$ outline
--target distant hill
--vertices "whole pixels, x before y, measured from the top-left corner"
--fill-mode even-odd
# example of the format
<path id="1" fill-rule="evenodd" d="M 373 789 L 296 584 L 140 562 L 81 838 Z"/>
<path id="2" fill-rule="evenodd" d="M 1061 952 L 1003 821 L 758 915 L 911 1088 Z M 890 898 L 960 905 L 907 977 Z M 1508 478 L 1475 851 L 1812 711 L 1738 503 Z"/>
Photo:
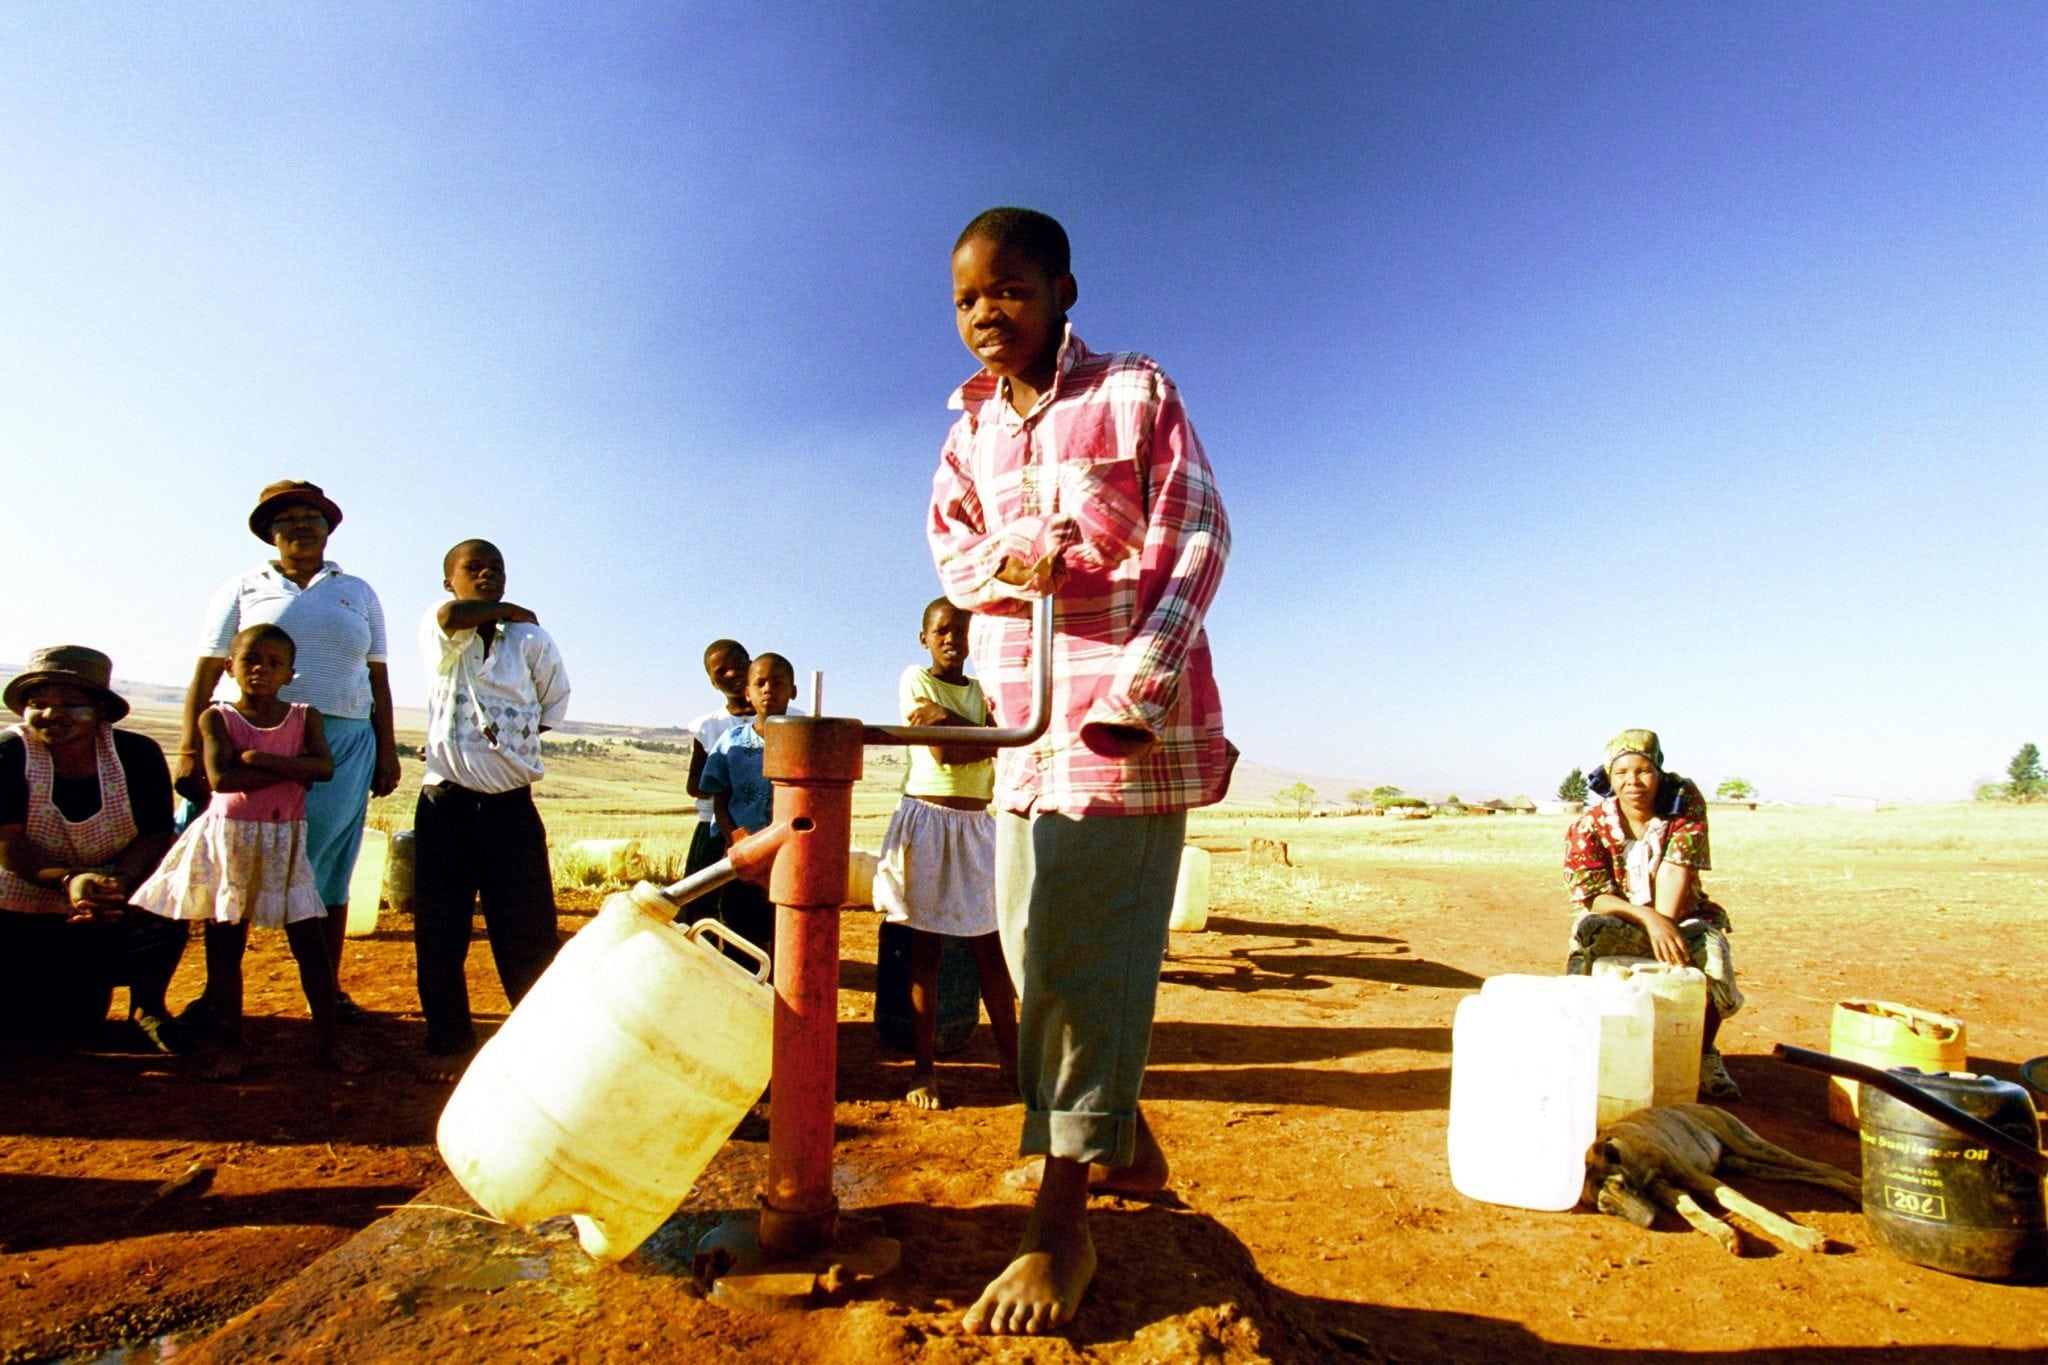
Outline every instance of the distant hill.
<path id="1" fill-rule="evenodd" d="M 1363 780 L 1303 772 L 1267 766 L 1247 759 L 1239 762 L 1225 806 L 1271 811 L 1276 793 L 1303 781 L 1316 791 L 1320 802 L 1342 805 L 1346 792 L 1375 784 Z M 134 706 L 133 727 L 160 739 L 175 734 L 178 709 L 183 705 L 184 687 L 116 677 L 111 686 Z M 596 740 L 635 740 L 674 743 L 684 739 L 683 729 L 673 726 L 638 726 L 571 719 L 556 733 Z M 426 715 L 422 708 L 398 707 L 394 718 L 401 738 L 416 742 L 424 734 Z M 0 679 L 22 672 L 21 664 L 0 664 Z"/>

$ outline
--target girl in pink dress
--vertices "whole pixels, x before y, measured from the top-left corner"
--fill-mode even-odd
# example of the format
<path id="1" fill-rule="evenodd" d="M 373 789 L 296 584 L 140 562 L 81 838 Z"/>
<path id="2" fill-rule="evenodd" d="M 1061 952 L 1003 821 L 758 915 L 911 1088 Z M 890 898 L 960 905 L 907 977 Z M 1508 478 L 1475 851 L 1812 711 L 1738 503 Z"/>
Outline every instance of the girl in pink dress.
<path id="1" fill-rule="evenodd" d="M 210 1080 L 238 1077 L 247 1061 L 242 1028 L 242 961 L 250 924 L 284 928 L 318 1036 L 320 1064 L 352 1073 L 368 1069 L 367 1057 L 337 1037 L 335 984 L 321 921 L 326 913 L 307 854 L 304 816 L 307 787 L 328 778 L 334 769 L 318 711 L 278 699 L 278 691 L 293 678 L 296 647 L 289 634 L 273 624 L 241 630 L 232 643 L 228 668 L 242 695 L 231 705 L 215 705 L 203 714 L 199 725 L 212 797 L 208 807 L 185 831 L 151 877 L 134 893 L 133 904 L 167 918 L 203 921 L 207 967 L 206 992 L 185 1017 L 212 1036 L 200 1072 Z"/>

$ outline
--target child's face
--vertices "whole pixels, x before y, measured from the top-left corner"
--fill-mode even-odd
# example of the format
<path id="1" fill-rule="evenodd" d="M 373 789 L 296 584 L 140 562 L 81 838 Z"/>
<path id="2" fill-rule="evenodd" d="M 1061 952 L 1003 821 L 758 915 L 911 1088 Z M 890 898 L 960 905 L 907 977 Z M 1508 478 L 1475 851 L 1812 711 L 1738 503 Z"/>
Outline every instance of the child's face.
<path id="1" fill-rule="evenodd" d="M 503 557 L 494 547 L 487 545 L 467 545 L 458 550 L 449 566 L 449 574 L 443 584 L 458 600 L 496 602 L 502 600 L 505 591 L 506 573 Z"/>
<path id="2" fill-rule="evenodd" d="M 713 654 L 706 659 L 706 672 L 709 679 L 718 691 L 729 698 L 739 697 L 747 693 L 749 679 L 750 659 L 743 649 L 726 649 Z"/>
<path id="3" fill-rule="evenodd" d="M 758 717 L 780 716 L 785 713 L 794 693 L 794 682 L 771 660 L 760 660 L 750 665 L 746 677 L 746 696 Z"/>
<path id="4" fill-rule="evenodd" d="M 1049 278 L 1041 266 L 1015 246 L 1000 246 L 984 238 L 973 238 L 961 245 L 952 256 L 952 282 L 958 332 L 968 348 L 991 374 L 1031 381 L 1049 379 L 1062 336 L 1063 317 L 1077 296 L 1072 275 Z"/>
<path id="5" fill-rule="evenodd" d="M 950 673 L 962 668 L 968 659 L 970 626 L 972 615 L 949 602 L 930 609 L 919 637 L 920 642 L 929 650 L 935 671 Z"/>
<path id="6" fill-rule="evenodd" d="M 233 655 L 230 662 L 230 672 L 245 699 L 274 697 L 294 676 L 294 652 L 277 639 L 259 639 L 244 646 Z"/>

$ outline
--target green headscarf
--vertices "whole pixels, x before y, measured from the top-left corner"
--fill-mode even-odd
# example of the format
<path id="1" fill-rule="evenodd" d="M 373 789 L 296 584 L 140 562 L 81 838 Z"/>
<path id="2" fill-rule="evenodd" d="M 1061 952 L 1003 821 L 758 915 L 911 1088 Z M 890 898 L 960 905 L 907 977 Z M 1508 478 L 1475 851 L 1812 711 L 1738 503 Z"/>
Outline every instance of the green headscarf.
<path id="1" fill-rule="evenodd" d="M 1664 757 L 1658 737 L 1654 731 L 1641 728 L 1623 729 L 1607 742 L 1605 749 L 1606 763 L 1611 766 L 1614 761 L 1625 754 L 1634 753 L 1647 757 L 1661 773 L 1665 768 Z"/>

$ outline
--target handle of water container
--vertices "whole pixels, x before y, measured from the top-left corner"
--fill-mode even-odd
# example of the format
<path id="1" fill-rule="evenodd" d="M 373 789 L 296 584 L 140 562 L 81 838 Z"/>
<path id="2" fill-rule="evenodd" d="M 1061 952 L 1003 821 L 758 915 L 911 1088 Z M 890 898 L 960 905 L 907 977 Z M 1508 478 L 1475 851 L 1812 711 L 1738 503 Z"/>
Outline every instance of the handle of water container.
<path id="1" fill-rule="evenodd" d="M 720 959 L 733 969 L 747 975 L 758 984 L 769 984 L 772 968 L 771 959 L 759 947 L 719 921 L 706 919 L 697 922 L 684 931 L 685 937 L 693 941 L 704 936 L 715 937 L 731 948 L 752 959 L 758 964 L 758 970 L 752 972 L 720 954 Z"/>
<path id="2" fill-rule="evenodd" d="M 2030 1087 L 2041 1094 L 2048 1095 L 2048 1054 L 2025 1062 L 2019 1068 L 2021 1076 Z"/>
<path id="3" fill-rule="evenodd" d="M 1982 1120 L 1922 1090 L 1903 1077 L 1857 1062 L 1781 1043 L 1774 1046 L 1773 1055 L 1794 1066 L 1849 1080 L 1881 1090 L 1892 1098 L 1988 1146 L 2038 1176 L 2048 1177 L 2048 1155 Z"/>

